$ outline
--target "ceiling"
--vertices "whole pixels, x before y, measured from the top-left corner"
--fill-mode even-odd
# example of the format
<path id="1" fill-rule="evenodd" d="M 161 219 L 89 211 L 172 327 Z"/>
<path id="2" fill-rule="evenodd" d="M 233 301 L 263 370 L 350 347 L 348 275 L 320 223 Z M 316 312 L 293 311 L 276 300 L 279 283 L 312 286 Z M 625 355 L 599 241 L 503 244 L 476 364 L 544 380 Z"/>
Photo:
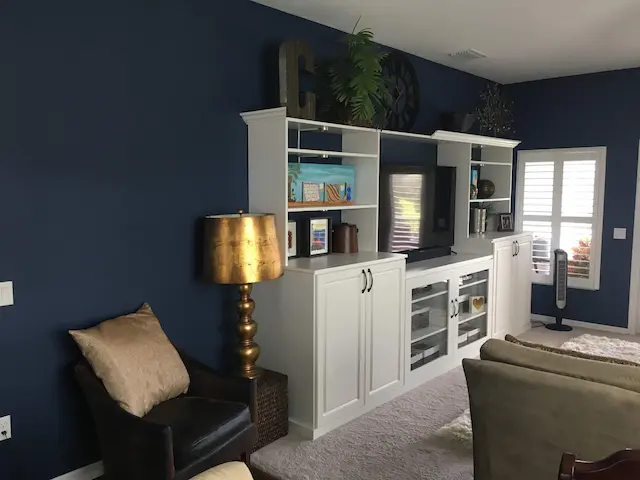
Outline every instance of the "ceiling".
<path id="1" fill-rule="evenodd" d="M 502 83 L 510 83 L 640 66 L 640 0 L 321 0 L 253 0 L 259 3 L 341 30 L 350 32 L 361 15 L 358 28 L 371 27 L 379 43 L 396 48 L 423 58 Z M 488 56 L 478 59 L 450 58 L 448 54 L 468 49 L 478 50 Z"/>

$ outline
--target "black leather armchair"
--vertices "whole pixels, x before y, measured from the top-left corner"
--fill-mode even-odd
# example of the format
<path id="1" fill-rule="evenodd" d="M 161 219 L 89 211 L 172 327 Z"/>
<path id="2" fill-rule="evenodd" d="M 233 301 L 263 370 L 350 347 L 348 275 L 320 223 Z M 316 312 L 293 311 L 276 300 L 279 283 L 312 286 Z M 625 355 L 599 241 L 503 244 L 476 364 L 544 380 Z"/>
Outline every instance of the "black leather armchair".
<path id="1" fill-rule="evenodd" d="M 109 480 L 186 480 L 218 464 L 239 459 L 249 464 L 249 455 L 257 440 L 255 398 L 256 381 L 238 377 L 226 377 L 218 374 L 205 365 L 179 352 L 190 375 L 190 390 L 185 394 L 156 406 L 146 415 L 140 418 L 125 411 L 110 396 L 85 359 L 75 366 L 76 376 L 87 399 L 95 421 L 104 464 L 105 478 Z"/>

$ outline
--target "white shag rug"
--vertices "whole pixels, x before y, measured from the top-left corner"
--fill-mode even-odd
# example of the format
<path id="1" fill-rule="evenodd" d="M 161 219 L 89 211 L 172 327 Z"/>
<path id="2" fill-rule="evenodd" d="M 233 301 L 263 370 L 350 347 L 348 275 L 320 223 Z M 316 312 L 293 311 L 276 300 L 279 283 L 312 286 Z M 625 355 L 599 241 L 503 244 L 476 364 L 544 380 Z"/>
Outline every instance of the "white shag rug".
<path id="1" fill-rule="evenodd" d="M 632 342 L 613 338 L 584 334 L 563 343 L 560 348 L 595 355 L 617 358 L 640 363 L 640 343 Z M 473 440 L 470 414 L 470 410 L 466 409 L 460 416 L 437 431 L 436 436 L 446 440 L 456 442 L 465 447 L 471 449 Z"/>

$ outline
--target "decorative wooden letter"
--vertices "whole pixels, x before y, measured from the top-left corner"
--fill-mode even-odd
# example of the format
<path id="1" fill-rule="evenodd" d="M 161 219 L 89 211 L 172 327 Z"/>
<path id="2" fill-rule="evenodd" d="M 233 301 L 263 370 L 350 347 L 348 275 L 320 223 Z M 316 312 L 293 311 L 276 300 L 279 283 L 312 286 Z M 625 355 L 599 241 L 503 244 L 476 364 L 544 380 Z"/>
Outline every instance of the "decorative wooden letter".
<path id="1" fill-rule="evenodd" d="M 304 60 L 303 71 L 313 74 L 315 72 L 314 55 L 310 47 L 304 42 L 300 40 L 287 40 L 281 44 L 279 51 L 279 70 L 280 102 L 281 106 L 286 106 L 288 115 L 292 117 L 314 120 L 316 108 L 316 97 L 314 93 L 308 92 L 300 92 L 299 77 L 299 71 L 301 67 L 299 64 L 300 59 Z"/>

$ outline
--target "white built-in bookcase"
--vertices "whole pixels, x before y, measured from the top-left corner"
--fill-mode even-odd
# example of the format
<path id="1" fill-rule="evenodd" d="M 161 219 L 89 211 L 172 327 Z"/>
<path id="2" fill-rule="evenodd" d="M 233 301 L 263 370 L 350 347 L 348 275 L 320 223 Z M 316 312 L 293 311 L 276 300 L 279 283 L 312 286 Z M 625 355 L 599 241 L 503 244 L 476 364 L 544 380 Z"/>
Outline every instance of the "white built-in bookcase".
<path id="1" fill-rule="evenodd" d="M 342 221 L 358 225 L 358 247 L 363 251 L 378 251 L 378 210 L 380 155 L 380 142 L 386 139 L 437 145 L 438 165 L 457 167 L 455 235 L 457 240 L 469 239 L 469 210 L 473 204 L 482 202 L 495 204 L 495 212 L 511 212 L 512 169 L 513 151 L 518 141 L 438 130 L 430 135 L 382 130 L 287 117 L 285 107 L 242 113 L 242 118 L 248 126 L 248 165 L 249 209 L 253 212 L 274 213 L 281 243 L 282 260 L 287 264 L 286 252 L 287 224 L 290 212 L 310 212 L 341 211 Z M 342 164 L 355 166 L 355 205 L 288 207 L 288 161 L 313 158 L 314 163 L 322 163 L 323 159 L 341 157 Z M 470 200 L 470 181 L 471 167 L 476 164 L 481 165 L 481 178 L 493 180 L 497 191 L 491 200 Z M 314 132 L 341 136 L 341 148 L 334 150 L 318 150 L 308 139 Z M 479 153 L 472 157 L 475 148 Z"/>

